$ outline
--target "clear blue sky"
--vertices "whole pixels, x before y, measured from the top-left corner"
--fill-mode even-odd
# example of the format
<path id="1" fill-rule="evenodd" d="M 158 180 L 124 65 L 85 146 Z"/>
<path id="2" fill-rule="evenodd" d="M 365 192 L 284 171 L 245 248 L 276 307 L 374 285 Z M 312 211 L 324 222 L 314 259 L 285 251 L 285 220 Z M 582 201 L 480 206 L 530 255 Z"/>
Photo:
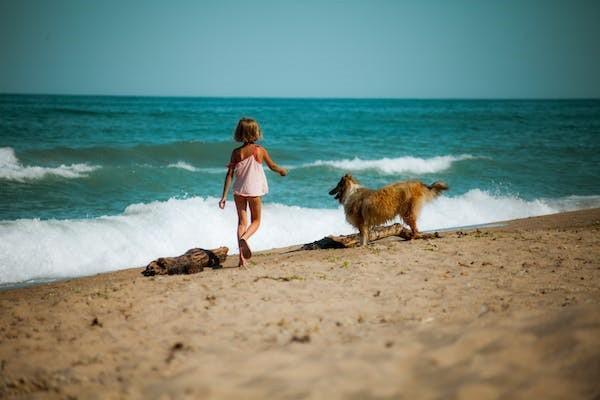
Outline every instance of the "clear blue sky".
<path id="1" fill-rule="evenodd" d="M 140 95 L 322 97 L 477 98 L 543 98 L 600 97 L 600 1 L 528 1 L 524 0 L 470 1 L 226 1 L 38 0 L 0 0 L 0 93 L 129 94 Z"/>

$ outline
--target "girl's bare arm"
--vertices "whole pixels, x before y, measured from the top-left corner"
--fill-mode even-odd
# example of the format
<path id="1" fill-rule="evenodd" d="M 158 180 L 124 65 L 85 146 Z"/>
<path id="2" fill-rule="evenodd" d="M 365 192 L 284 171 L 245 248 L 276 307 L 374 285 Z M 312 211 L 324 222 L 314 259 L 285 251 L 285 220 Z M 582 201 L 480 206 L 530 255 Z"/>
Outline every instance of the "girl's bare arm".
<path id="1" fill-rule="evenodd" d="M 233 177 L 234 172 L 234 168 L 232 165 L 234 157 L 234 153 L 232 151 L 232 153 L 229 166 L 225 177 L 223 189 L 223 193 L 220 201 L 219 202 L 219 207 L 224 210 L 229 189 L 230 188 Z"/>
<path id="2" fill-rule="evenodd" d="M 281 175 L 282 176 L 286 176 L 288 171 L 284 168 L 280 167 L 275 163 L 273 162 L 265 148 L 262 148 L 263 152 L 263 157 L 268 167 L 273 171 Z"/>

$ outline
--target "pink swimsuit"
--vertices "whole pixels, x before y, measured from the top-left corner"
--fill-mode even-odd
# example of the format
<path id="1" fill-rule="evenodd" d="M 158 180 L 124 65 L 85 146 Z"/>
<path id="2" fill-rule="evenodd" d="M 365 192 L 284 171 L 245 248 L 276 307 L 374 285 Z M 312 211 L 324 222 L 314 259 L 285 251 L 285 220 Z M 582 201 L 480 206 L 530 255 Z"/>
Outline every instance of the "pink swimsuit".
<path id="1" fill-rule="evenodd" d="M 257 155 L 259 147 L 260 146 L 256 145 L 252 155 L 236 163 L 227 165 L 234 168 L 235 179 L 233 187 L 233 194 L 248 197 L 253 197 L 262 196 L 268 193 L 268 186 L 266 177 L 262 165 L 262 163 L 257 160 Z"/>

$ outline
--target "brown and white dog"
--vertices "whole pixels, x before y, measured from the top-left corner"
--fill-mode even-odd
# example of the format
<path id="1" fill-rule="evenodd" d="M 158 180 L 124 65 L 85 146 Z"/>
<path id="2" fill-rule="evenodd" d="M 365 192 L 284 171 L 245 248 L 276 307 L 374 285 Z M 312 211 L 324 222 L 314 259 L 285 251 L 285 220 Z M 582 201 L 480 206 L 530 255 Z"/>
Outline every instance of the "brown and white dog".
<path id="1" fill-rule="evenodd" d="M 349 174 L 345 174 L 335 188 L 328 192 L 343 205 L 347 221 L 359 230 L 361 237 L 361 244 L 365 246 L 368 242 L 369 232 L 371 228 L 392 220 L 399 215 L 411 229 L 413 237 L 418 237 L 419 233 L 416 223 L 424 203 L 436 197 L 443 191 L 448 189 L 448 184 L 438 181 L 430 185 L 426 185 L 418 181 L 406 181 L 393 183 L 376 190 L 366 188 L 361 186 L 358 181 Z"/>

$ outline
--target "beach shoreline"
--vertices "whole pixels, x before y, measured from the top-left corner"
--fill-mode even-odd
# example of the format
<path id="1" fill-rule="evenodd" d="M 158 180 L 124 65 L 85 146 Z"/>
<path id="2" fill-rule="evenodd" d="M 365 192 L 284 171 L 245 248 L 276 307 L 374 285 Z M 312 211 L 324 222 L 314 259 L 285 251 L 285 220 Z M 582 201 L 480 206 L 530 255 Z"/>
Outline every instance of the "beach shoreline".
<path id="1" fill-rule="evenodd" d="M 108 271 L 82 275 L 78 276 L 74 276 L 51 278 L 41 278 L 20 282 L 13 282 L 0 284 L 0 293 L 4 291 L 27 288 L 34 286 L 43 285 L 68 281 L 89 277 L 133 269 L 144 268 L 143 266 L 125 266 L 127 267 Z M 529 217 L 512 220 L 507 220 L 492 222 L 470 225 L 445 228 L 429 230 L 423 230 L 422 233 L 434 234 L 437 233 L 450 233 L 458 231 L 468 231 L 482 229 L 501 228 L 510 224 L 514 224 L 518 221 L 539 217 L 556 216 L 560 214 L 571 213 L 569 212 L 556 213 L 543 215 L 533 217 Z M 293 245 L 281 247 L 276 247 L 253 252 L 257 255 L 276 252 L 283 252 L 295 250 L 299 250 L 304 244 L 298 243 Z M 237 257 L 237 252 L 228 254 L 228 257 Z M 180 254 L 163 255 L 166 257 L 173 257 Z M 590 209 L 584 209 L 579 211 L 592 210 Z M 237 249 L 230 249 L 231 252 Z"/>
<path id="2" fill-rule="evenodd" d="M 75 279 L 83 278 L 126 270 L 139 268 L 143 267 L 133 267 L 129 267 L 93 274 L 89 274 L 78 276 L 63 277 L 53 278 L 44 278 L 34 279 L 22 282 L 13 282 L 0 284 L 0 293 L 4 291 L 25 288 L 35 286 L 74 280 Z M 495 222 L 457 227 L 446 228 L 435 230 L 426 230 L 421 233 L 441 233 L 452 232 L 460 230 L 466 231 L 478 229 L 484 229 L 503 226 L 511 221 L 498 221 L 500 222 Z M 282 252 L 301 249 L 300 248 L 303 244 L 300 243 L 289 246 L 272 248 L 263 250 L 255 251 L 256 255 L 275 252 Z M 230 257 L 237 257 L 237 253 L 232 253 L 227 255 Z M 173 254 L 171 255 L 165 255 L 165 257 L 173 257 L 178 255 Z"/>
<path id="3" fill-rule="evenodd" d="M 43 398 L 390 398 L 593 398 L 600 395 L 600 290 L 600 209 L 588 209 L 443 232 L 440 239 L 407 241 L 389 237 L 364 248 L 298 251 L 298 246 L 257 252 L 248 271 L 236 269 L 236 256 L 229 257 L 222 267 L 191 275 L 143 277 L 141 267 L 0 291 L 0 397 L 13 398 L 32 396 Z"/>

